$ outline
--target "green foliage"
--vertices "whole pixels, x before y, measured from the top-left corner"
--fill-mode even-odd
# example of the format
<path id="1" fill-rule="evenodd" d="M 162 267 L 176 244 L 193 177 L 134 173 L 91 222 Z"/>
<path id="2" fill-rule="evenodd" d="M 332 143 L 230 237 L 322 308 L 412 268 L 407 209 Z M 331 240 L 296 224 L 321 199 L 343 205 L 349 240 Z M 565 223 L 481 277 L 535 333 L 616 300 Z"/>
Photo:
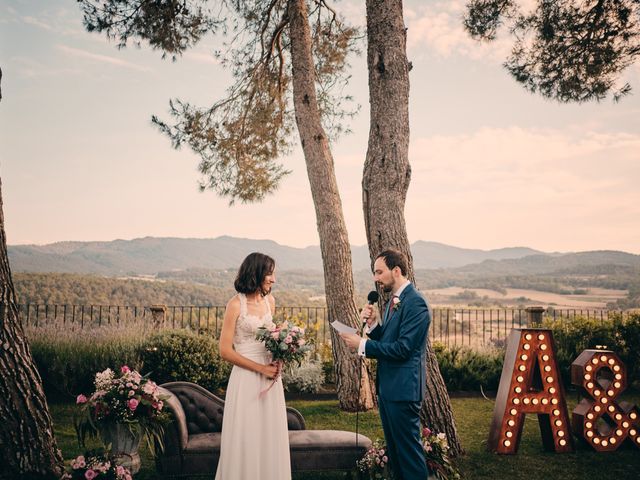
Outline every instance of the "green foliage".
<path id="1" fill-rule="evenodd" d="M 159 384 L 175 381 L 189 381 L 200 385 L 213 392 L 226 385 L 231 369 L 231 365 L 220 358 L 218 351 L 217 340 L 211 337 L 184 330 L 167 330 L 150 336 L 139 349 L 139 353 L 142 364 L 142 370 L 146 373 L 150 373 L 153 379 Z"/>
<path id="2" fill-rule="evenodd" d="M 434 342 L 433 347 L 442 376 L 449 391 L 480 391 L 481 387 L 485 391 L 493 391 L 497 390 L 503 365 L 504 351 L 499 349 L 490 349 L 483 351 L 478 351 L 463 347 L 446 348 L 442 343 Z"/>
<path id="3" fill-rule="evenodd" d="M 494 40 L 499 27 L 506 23 L 515 40 L 511 53 L 504 65 L 515 79 L 531 91 L 562 102 L 583 102 L 604 99 L 611 90 L 615 101 L 632 90 L 629 84 L 618 84 L 623 71 L 632 64 L 640 53 L 640 26 L 637 20 L 640 14 L 640 3 L 636 0 L 598 1 L 570 1 L 566 0 L 538 1 L 534 9 L 526 11 L 529 2 L 519 2 L 511 0 L 473 0 L 468 4 L 464 22 L 469 35 L 479 40 Z"/>
<path id="4" fill-rule="evenodd" d="M 583 350 L 595 348 L 599 346 L 605 347 L 617 354 L 626 365 L 629 382 L 634 386 L 640 386 L 640 312 L 624 317 L 620 315 L 612 315 L 608 321 L 578 317 L 568 320 L 544 320 L 542 327 L 552 329 L 556 348 L 556 353 L 565 385 L 570 385 L 571 380 L 570 369 L 571 364 Z"/>
<path id="5" fill-rule="evenodd" d="M 299 367 L 295 367 L 291 369 L 286 369 L 283 373 L 283 380 L 284 386 L 287 391 L 294 392 L 317 393 L 324 383 L 324 377 L 323 366 L 320 362 L 307 359 Z"/>
<path id="6" fill-rule="evenodd" d="M 80 393 L 92 390 L 95 373 L 110 368 L 114 369 L 125 364 L 137 369 L 140 364 L 137 352 L 145 339 L 146 333 L 140 325 L 134 325 L 124 328 L 104 327 L 87 331 L 60 328 L 60 326 L 52 325 L 47 327 L 35 328 L 27 328 L 26 332 L 32 354 L 42 379 L 45 392 L 48 398 L 67 400 L 74 398 Z"/>
<path id="7" fill-rule="evenodd" d="M 87 275 L 60 273 L 17 273 L 13 275 L 16 293 L 19 304 L 116 305 L 152 305 L 156 304 L 173 305 L 224 305 L 235 293 L 232 287 L 236 272 L 198 269 L 173 272 L 162 272 L 157 275 L 157 279 L 124 279 Z M 323 286 L 321 282 L 316 284 L 321 275 L 315 272 L 306 276 L 301 272 L 288 272 L 279 279 L 277 291 L 273 291 L 279 306 L 291 305 L 324 306 L 324 300 L 310 300 L 310 295 L 319 295 Z"/>

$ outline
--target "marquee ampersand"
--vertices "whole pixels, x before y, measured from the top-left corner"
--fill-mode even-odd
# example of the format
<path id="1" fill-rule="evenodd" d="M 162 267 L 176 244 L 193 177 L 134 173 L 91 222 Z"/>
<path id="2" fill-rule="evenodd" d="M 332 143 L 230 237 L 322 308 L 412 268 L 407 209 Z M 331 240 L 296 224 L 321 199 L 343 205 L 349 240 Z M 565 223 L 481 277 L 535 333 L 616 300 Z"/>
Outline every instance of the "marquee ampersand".
<path id="1" fill-rule="evenodd" d="M 577 437 L 583 437 L 590 446 L 597 451 L 615 451 L 625 440 L 630 439 L 636 446 L 640 448 L 640 413 L 636 406 L 623 401 L 618 402 L 617 398 L 627 387 L 626 366 L 614 352 L 607 350 L 595 350 L 589 349 L 582 352 L 571 365 L 572 384 L 581 387 L 590 398 L 583 397 L 572 413 L 572 429 Z"/>

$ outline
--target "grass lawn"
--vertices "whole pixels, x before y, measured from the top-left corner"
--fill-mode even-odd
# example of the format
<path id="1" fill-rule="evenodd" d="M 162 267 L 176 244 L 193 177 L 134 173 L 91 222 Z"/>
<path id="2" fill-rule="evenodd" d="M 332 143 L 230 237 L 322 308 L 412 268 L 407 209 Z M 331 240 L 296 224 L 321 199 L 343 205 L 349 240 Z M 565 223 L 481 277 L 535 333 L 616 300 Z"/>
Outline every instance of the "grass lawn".
<path id="1" fill-rule="evenodd" d="M 578 442 L 576 452 L 569 454 L 544 453 L 536 416 L 527 416 L 518 455 L 511 456 L 496 455 L 486 451 L 486 442 L 493 411 L 493 402 L 480 397 L 467 398 L 453 398 L 452 403 L 458 428 L 466 453 L 458 462 L 465 479 L 545 479 L 580 480 L 591 477 L 603 480 L 640 479 L 640 449 L 626 445 L 614 453 L 596 453 Z M 308 429 L 328 429 L 355 430 L 355 414 L 340 412 L 336 400 L 307 401 L 298 400 L 286 402 L 304 415 Z M 64 457 L 68 460 L 81 453 L 77 443 L 72 420 L 74 405 L 66 404 L 52 404 L 51 408 L 56 436 Z M 360 431 L 373 440 L 383 436 L 378 414 L 374 411 L 360 414 Z M 157 478 L 152 458 L 147 450 L 142 450 L 142 468 L 136 478 L 143 479 Z M 333 480 L 344 479 L 344 473 L 324 474 L 294 474 L 294 480 Z M 640 404 L 640 394 L 622 396 L 629 402 Z M 569 399 L 569 411 L 575 406 L 575 395 Z"/>

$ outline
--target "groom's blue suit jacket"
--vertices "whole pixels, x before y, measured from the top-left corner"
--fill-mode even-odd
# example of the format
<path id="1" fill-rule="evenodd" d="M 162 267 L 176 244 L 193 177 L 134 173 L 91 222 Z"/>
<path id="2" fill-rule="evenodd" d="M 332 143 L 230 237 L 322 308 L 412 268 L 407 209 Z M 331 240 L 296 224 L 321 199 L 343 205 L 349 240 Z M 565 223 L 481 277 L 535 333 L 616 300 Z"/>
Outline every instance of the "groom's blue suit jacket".
<path id="1" fill-rule="evenodd" d="M 425 299 L 415 288 L 413 284 L 409 284 L 401 293 L 396 309 L 390 309 L 382 325 L 378 325 L 369 334 L 365 346 L 366 357 L 378 359 L 377 374 L 378 395 L 390 401 L 423 401 L 426 387 L 426 341 L 431 318 L 430 312 Z"/>

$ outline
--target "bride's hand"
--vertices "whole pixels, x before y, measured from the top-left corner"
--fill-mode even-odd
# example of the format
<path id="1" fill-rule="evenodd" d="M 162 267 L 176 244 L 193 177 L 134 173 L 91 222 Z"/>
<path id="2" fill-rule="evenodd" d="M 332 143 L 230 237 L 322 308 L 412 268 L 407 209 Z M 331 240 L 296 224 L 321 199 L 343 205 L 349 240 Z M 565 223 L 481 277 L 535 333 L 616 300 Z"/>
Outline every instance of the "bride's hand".
<path id="1" fill-rule="evenodd" d="M 261 373 L 270 379 L 276 378 L 279 372 L 279 367 L 276 361 L 271 363 L 263 366 L 262 371 Z"/>

